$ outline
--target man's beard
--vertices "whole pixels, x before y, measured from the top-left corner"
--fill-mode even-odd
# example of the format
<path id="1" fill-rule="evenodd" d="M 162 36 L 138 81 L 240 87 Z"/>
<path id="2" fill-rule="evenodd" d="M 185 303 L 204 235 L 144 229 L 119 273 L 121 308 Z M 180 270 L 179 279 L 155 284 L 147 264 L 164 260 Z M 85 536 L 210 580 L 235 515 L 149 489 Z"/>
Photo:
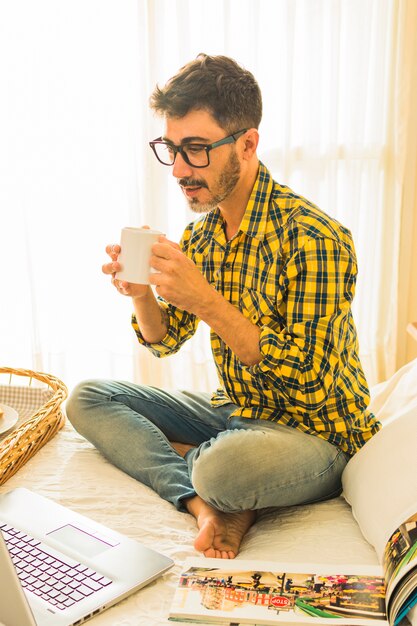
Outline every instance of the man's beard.
<path id="1" fill-rule="evenodd" d="M 233 192 L 239 180 L 241 169 L 239 160 L 235 152 L 233 151 L 226 165 L 217 182 L 213 184 L 213 188 L 212 197 L 205 202 L 200 202 L 195 198 L 187 199 L 187 203 L 192 211 L 199 214 L 208 212 L 215 208 Z M 199 185 L 204 188 L 208 189 L 208 185 L 205 181 L 196 179 L 189 181 L 183 179 L 178 181 L 180 185 Z"/>

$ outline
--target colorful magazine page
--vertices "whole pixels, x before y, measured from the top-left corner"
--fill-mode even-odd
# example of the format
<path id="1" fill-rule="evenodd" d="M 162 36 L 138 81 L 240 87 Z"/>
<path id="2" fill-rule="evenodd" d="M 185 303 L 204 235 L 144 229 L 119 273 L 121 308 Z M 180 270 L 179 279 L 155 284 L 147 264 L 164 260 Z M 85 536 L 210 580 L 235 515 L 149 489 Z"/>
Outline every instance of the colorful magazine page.
<path id="1" fill-rule="evenodd" d="M 197 558 L 187 560 L 179 580 L 170 613 L 170 619 L 178 621 L 191 621 L 196 623 L 241 624 L 306 624 L 313 623 L 361 625 L 387 625 L 385 606 L 385 586 L 381 568 L 358 566 L 354 569 L 331 566 L 305 566 L 267 562 Z"/>

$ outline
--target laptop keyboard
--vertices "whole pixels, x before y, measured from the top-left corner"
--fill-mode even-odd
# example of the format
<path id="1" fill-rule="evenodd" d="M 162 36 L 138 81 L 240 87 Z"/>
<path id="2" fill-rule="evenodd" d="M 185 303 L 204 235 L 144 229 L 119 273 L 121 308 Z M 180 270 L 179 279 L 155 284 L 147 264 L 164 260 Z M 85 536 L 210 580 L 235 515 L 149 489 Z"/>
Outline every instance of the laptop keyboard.
<path id="1" fill-rule="evenodd" d="M 88 597 L 111 584 L 112 580 L 80 563 L 74 561 L 59 559 L 48 552 L 48 547 L 40 541 L 9 525 L 0 523 L 0 528 L 3 534 L 7 547 L 23 588 L 35 594 L 61 610 L 65 609 Z"/>

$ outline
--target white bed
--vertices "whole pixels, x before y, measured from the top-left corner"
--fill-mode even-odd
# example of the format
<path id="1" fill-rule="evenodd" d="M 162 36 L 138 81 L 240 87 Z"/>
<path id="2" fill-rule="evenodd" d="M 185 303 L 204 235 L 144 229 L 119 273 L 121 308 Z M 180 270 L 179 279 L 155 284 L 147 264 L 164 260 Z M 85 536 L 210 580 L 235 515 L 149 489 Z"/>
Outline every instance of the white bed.
<path id="1" fill-rule="evenodd" d="M 136 539 L 170 556 L 176 565 L 160 579 L 88 622 L 98 626 L 159 626 L 171 624 L 167 617 L 176 582 L 185 557 L 198 555 L 193 546 L 196 529 L 194 519 L 188 514 L 180 513 L 150 490 L 111 465 L 68 424 L 49 443 L 0 489 L 0 493 L 23 486 L 33 490 Z M 250 530 L 243 543 L 239 558 L 247 558 L 309 563 L 324 562 L 338 564 L 377 564 L 377 558 L 373 547 L 365 541 L 343 496 L 331 501 L 265 513 Z M 388 382 L 377 386 L 373 391 L 372 405 L 382 420 L 386 421 L 414 408 L 417 412 L 417 359 L 403 368 Z"/>

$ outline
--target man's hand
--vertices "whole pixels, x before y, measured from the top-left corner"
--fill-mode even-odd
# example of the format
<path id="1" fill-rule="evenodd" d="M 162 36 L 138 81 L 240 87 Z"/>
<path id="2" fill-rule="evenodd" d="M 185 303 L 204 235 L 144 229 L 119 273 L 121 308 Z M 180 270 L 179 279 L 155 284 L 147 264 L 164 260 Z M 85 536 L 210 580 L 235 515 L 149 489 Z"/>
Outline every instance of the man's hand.
<path id="1" fill-rule="evenodd" d="M 119 244 L 110 244 L 106 246 L 106 252 L 111 258 L 112 262 L 103 264 L 102 268 L 102 272 L 107 275 L 111 275 L 112 277 L 111 281 L 117 291 L 123 295 L 132 297 L 133 298 L 141 298 L 145 296 L 149 288 L 149 285 L 139 285 L 116 279 L 116 273 L 122 269 L 118 259 L 121 249 Z"/>
<path id="2" fill-rule="evenodd" d="M 152 248 L 151 266 L 158 272 L 150 274 L 150 283 L 156 286 L 156 292 L 168 302 L 182 310 L 199 315 L 199 310 L 202 305 L 214 296 L 214 290 L 193 262 L 181 250 L 178 244 L 170 241 L 164 237 L 160 237 L 160 242 L 155 243 Z"/>

